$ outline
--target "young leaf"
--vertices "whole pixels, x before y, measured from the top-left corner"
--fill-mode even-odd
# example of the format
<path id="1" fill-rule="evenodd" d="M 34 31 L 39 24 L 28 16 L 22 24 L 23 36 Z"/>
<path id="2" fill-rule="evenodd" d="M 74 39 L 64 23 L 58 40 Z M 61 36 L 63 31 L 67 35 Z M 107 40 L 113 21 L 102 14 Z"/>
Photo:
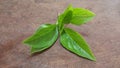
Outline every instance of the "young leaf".
<path id="1" fill-rule="evenodd" d="M 58 16 L 58 22 L 59 28 L 61 31 L 64 25 L 65 24 L 69 24 L 72 17 L 72 11 L 73 9 L 71 5 L 69 5 L 67 9 L 61 14 Z"/>
<path id="2" fill-rule="evenodd" d="M 33 35 L 25 40 L 24 39 L 24 43 L 30 46 L 31 48 L 31 53 L 40 52 L 50 47 L 51 45 L 52 47 L 52 45 L 56 40 L 58 36 L 58 30 L 56 26 L 57 25 L 44 24 L 45 25 L 41 25 Z"/>
<path id="3" fill-rule="evenodd" d="M 64 28 L 64 30 L 62 34 L 61 33 L 60 41 L 63 46 L 64 47 L 68 50 L 78 55 L 79 56 L 80 56 L 90 59 L 90 60 L 94 60 L 95 61 L 96 60 L 93 54 L 88 45 L 81 35 L 80 35 L 76 32 L 71 29 L 68 28 Z"/>
<path id="4" fill-rule="evenodd" d="M 71 21 L 72 24 L 79 25 L 84 24 L 89 21 L 93 19 L 95 15 L 94 13 L 86 9 L 82 8 L 74 8 L 73 11 L 73 13 Z"/>
<path id="5" fill-rule="evenodd" d="M 61 23 L 67 24 L 71 22 L 70 21 L 72 17 L 72 13 L 73 9 L 72 5 L 69 5 L 67 9 L 61 14 L 60 14 L 58 18 L 58 22 Z"/>

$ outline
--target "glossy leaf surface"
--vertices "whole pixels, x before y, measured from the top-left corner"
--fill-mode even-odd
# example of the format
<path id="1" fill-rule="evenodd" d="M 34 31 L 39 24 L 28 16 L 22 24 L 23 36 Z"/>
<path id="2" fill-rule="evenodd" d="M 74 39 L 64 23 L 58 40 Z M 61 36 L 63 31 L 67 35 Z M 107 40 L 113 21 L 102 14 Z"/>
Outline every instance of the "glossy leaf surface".
<path id="1" fill-rule="evenodd" d="M 82 8 L 74 8 L 73 10 L 73 14 L 71 19 L 71 23 L 77 25 L 85 24 L 87 22 L 93 19 L 95 15 L 94 13 L 86 9 Z"/>
<path id="2" fill-rule="evenodd" d="M 67 28 L 66 27 L 61 35 L 60 40 L 60 41 L 63 46 L 64 47 L 68 50 L 78 55 L 79 56 L 81 56 L 87 58 L 91 60 L 95 60 L 94 61 L 96 60 L 91 50 L 90 49 L 90 48 L 87 43 L 83 38 L 83 37 L 76 32 L 71 29 Z"/>
<path id="3" fill-rule="evenodd" d="M 56 26 L 57 25 L 43 24 L 45 25 L 41 25 L 34 34 L 25 40 L 24 39 L 24 43 L 29 45 L 31 48 L 31 53 L 39 52 L 44 50 L 50 47 L 51 45 L 52 47 L 52 45 L 56 40 L 58 36 L 58 30 Z"/>

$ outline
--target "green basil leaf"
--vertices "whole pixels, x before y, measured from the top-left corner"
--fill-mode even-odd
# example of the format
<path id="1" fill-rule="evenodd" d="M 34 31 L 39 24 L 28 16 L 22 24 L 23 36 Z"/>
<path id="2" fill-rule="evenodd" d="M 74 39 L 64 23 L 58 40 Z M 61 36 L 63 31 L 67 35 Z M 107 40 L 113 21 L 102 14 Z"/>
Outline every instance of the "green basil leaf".
<path id="1" fill-rule="evenodd" d="M 61 31 L 64 25 L 65 24 L 69 24 L 72 17 L 72 12 L 73 10 L 72 5 L 69 5 L 67 9 L 61 14 L 58 16 L 58 22 L 59 28 Z"/>
<path id="2" fill-rule="evenodd" d="M 52 47 L 52 45 L 56 40 L 58 36 L 58 30 L 56 25 L 44 24 L 45 25 L 41 25 L 34 34 L 25 40 L 24 39 L 24 43 L 30 46 L 31 48 L 31 53 L 40 52 L 50 47 L 51 45 Z"/>
<path id="3" fill-rule="evenodd" d="M 73 9 L 71 5 L 69 5 L 67 9 L 61 14 L 60 14 L 58 18 L 58 22 L 61 23 L 67 24 L 71 22 L 70 21 L 72 17 L 72 11 Z"/>
<path id="4" fill-rule="evenodd" d="M 87 43 L 83 38 L 80 34 L 79 36 L 79 33 L 76 32 L 71 29 L 67 28 L 64 28 L 64 30 L 62 34 L 61 33 L 60 41 L 63 46 L 64 47 L 68 50 L 78 55 L 79 56 L 83 56 L 81 57 L 87 58 L 91 60 L 95 60 L 94 61 L 96 60 L 91 50 L 90 49 L 90 48 Z"/>
<path id="5" fill-rule="evenodd" d="M 72 24 L 79 25 L 84 24 L 89 21 L 93 19 L 95 15 L 94 13 L 86 9 L 82 8 L 74 8 L 73 11 L 73 15 L 71 21 Z"/>

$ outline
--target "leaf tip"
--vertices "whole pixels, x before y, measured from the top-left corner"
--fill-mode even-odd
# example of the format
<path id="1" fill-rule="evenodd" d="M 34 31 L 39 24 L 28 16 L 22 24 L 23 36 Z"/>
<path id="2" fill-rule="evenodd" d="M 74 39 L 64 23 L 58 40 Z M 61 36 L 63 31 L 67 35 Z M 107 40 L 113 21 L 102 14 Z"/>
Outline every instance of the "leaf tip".
<path id="1" fill-rule="evenodd" d="M 26 39 L 22 41 L 23 44 L 27 43 L 26 42 Z"/>
<path id="2" fill-rule="evenodd" d="M 96 57 L 94 55 L 90 58 L 89 59 L 96 62 Z"/>

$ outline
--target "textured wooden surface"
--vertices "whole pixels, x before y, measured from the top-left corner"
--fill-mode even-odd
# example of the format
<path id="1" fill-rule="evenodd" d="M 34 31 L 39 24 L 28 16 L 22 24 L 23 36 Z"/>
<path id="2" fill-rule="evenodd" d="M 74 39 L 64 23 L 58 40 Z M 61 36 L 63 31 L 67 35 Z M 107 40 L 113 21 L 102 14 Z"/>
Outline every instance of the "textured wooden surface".
<path id="1" fill-rule="evenodd" d="M 55 0 L 0 0 L 0 68 L 120 68 L 120 0 L 60 0 L 56 2 Z M 23 39 L 24 39 L 31 35 L 37 27 L 41 24 L 48 22 L 53 23 L 56 21 L 57 13 L 62 11 L 66 8 L 69 3 L 71 3 L 76 7 L 83 7 L 91 10 L 96 13 L 96 17 L 90 22 L 85 25 L 83 25 L 80 27 L 73 26 L 69 25 L 69 27 L 71 27 L 83 35 L 90 45 L 90 46 L 94 53 L 98 61 L 94 62 L 89 60 L 84 59 L 73 54 L 63 48 L 59 43 L 59 41 L 56 42 L 55 45 L 43 53 L 32 56 L 30 56 L 30 51 L 29 47 L 21 43 Z"/>

